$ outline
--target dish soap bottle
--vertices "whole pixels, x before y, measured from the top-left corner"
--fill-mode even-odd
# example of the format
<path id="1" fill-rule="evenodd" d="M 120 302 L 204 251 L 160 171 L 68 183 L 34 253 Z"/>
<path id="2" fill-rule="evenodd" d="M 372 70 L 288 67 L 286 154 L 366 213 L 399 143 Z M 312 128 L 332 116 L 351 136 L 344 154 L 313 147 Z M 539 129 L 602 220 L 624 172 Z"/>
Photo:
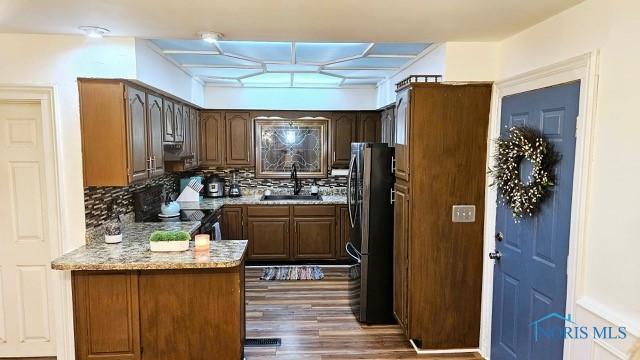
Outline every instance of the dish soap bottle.
<path id="1" fill-rule="evenodd" d="M 108 213 L 111 213 L 111 218 L 104 223 L 105 238 L 105 242 L 110 244 L 119 243 L 122 241 L 122 225 L 119 217 L 115 207 L 114 201 L 111 201 L 107 207 Z"/>
<path id="2" fill-rule="evenodd" d="M 311 189 L 310 191 L 312 195 L 318 195 L 319 191 L 319 188 L 315 179 L 314 179 L 312 184 Z"/>

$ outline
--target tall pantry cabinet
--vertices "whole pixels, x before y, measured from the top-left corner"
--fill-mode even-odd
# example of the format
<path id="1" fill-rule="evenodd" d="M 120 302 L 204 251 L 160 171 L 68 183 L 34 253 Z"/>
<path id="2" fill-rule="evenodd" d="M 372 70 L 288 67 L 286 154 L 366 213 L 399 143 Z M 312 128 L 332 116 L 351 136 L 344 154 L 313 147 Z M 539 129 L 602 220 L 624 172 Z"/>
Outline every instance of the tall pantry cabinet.
<path id="1" fill-rule="evenodd" d="M 392 196 L 394 203 L 394 312 L 407 337 L 419 347 L 426 350 L 465 349 L 479 348 L 482 265 L 483 226 L 486 154 L 491 90 L 491 84 L 408 83 L 397 92 L 395 131 L 395 166 L 396 182 Z M 452 217 L 452 205 L 475 205 L 475 222 L 453 222 Z"/>

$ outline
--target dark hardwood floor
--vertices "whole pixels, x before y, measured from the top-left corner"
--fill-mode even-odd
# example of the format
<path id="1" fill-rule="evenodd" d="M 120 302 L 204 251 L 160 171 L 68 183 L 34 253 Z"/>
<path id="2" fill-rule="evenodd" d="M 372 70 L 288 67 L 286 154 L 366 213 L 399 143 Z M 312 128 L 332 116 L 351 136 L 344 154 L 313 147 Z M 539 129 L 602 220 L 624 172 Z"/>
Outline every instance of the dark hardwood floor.
<path id="1" fill-rule="evenodd" d="M 352 313 L 349 304 L 349 286 L 346 269 L 332 268 L 324 268 L 325 279 L 318 281 L 261 281 L 262 270 L 258 268 L 248 268 L 246 272 L 246 321 L 247 337 L 253 338 L 270 337 L 282 337 L 282 346 L 263 348 L 245 348 L 246 360 L 258 359 L 325 360 L 352 359 L 444 359 L 451 360 L 482 359 L 478 354 L 447 356 L 417 356 L 397 325 L 380 326 L 364 326 L 358 323 Z"/>

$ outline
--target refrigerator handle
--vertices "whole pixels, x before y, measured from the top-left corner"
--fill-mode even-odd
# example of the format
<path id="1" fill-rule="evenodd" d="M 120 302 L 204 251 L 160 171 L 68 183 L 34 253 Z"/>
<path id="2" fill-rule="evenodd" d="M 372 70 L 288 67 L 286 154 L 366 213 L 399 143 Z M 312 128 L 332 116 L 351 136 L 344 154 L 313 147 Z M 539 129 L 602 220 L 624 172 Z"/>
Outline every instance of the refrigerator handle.
<path id="1" fill-rule="evenodd" d="M 392 156 L 391 159 L 391 173 L 394 174 L 395 174 L 396 168 L 396 161 L 395 156 Z"/>
<path id="2" fill-rule="evenodd" d="M 353 228 L 355 224 L 354 225 L 354 220 L 351 208 L 352 207 L 351 200 L 351 181 L 353 170 L 353 166 L 355 162 L 356 156 L 352 154 L 351 160 L 349 166 L 348 176 L 347 191 L 347 201 L 349 216 L 351 227 Z"/>
<path id="3" fill-rule="evenodd" d="M 345 250 L 348 255 L 359 263 L 361 263 L 361 255 L 350 242 L 347 242 L 347 244 L 345 244 Z M 355 255 L 350 251 L 354 251 L 357 255 Z"/>
<path id="4" fill-rule="evenodd" d="M 390 204 L 394 204 L 396 200 L 395 195 L 396 191 L 392 188 L 390 190 Z"/>

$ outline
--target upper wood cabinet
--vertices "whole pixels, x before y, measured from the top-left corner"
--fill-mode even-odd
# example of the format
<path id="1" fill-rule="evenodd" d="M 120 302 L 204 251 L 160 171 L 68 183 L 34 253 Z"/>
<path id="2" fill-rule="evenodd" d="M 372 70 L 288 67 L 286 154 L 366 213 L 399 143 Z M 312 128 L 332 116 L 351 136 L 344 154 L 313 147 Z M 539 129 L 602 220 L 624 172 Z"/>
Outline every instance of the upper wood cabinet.
<path id="1" fill-rule="evenodd" d="M 164 119 L 163 104 L 163 99 L 157 95 L 147 94 L 147 101 L 148 133 L 148 139 L 151 158 L 151 166 L 152 176 L 162 175 L 164 172 L 164 159 L 163 136 L 163 123 Z"/>
<path id="2" fill-rule="evenodd" d="M 201 161 L 202 165 L 215 167 L 224 165 L 225 136 L 223 112 L 212 112 L 206 111 L 201 113 L 202 150 Z"/>
<path id="3" fill-rule="evenodd" d="M 190 136 L 191 148 L 193 155 L 192 167 L 196 167 L 200 166 L 201 162 L 201 137 L 200 133 L 201 129 L 201 121 L 200 116 L 197 110 L 190 108 Z"/>
<path id="4" fill-rule="evenodd" d="M 333 134 L 331 144 L 332 147 L 330 157 L 332 165 L 331 166 L 335 168 L 344 168 L 348 167 L 351 155 L 351 143 L 355 141 L 356 137 L 357 119 L 357 112 L 336 112 L 332 114 L 332 132 Z"/>
<path id="5" fill-rule="evenodd" d="M 152 95 L 150 101 L 144 89 L 119 80 L 88 80 L 80 79 L 79 84 L 83 155 L 84 186 L 126 186 L 133 182 L 146 179 L 163 173 L 161 144 L 162 138 L 162 124 L 158 124 L 158 119 L 162 117 L 160 111 L 162 104 Z"/>
<path id="6" fill-rule="evenodd" d="M 164 142 L 173 143 L 175 140 L 175 112 L 174 114 L 175 109 L 175 105 L 173 101 L 165 99 L 164 102 L 164 135 L 163 140 Z"/>
<path id="7" fill-rule="evenodd" d="M 357 136 L 356 138 L 358 142 L 380 142 L 381 125 L 380 116 L 380 112 L 370 111 L 365 112 L 358 112 L 357 132 Z"/>
<path id="8" fill-rule="evenodd" d="M 381 131 L 380 140 L 381 142 L 389 144 L 389 146 L 395 146 L 395 106 L 384 110 L 381 114 Z"/>
<path id="9" fill-rule="evenodd" d="M 148 178 L 150 169 L 151 158 L 148 154 L 147 140 L 148 136 L 147 121 L 147 112 L 146 95 L 143 91 L 127 85 L 125 88 L 127 100 L 126 114 L 128 131 L 128 137 L 130 140 L 129 150 L 130 156 L 130 165 L 131 181 L 136 181 Z"/>
<path id="10" fill-rule="evenodd" d="M 185 129 L 185 113 L 183 104 L 176 103 L 174 107 L 174 142 L 178 143 L 184 141 Z"/>
<path id="11" fill-rule="evenodd" d="M 395 171 L 396 177 L 405 180 L 409 180 L 409 137 L 410 119 L 410 108 L 409 104 L 410 100 L 410 89 L 405 89 L 397 94 L 396 105 L 395 132 Z"/>
<path id="12" fill-rule="evenodd" d="M 253 141 L 253 127 L 249 112 L 225 112 L 226 146 L 226 165 L 236 165 L 245 166 L 252 165 Z"/>

